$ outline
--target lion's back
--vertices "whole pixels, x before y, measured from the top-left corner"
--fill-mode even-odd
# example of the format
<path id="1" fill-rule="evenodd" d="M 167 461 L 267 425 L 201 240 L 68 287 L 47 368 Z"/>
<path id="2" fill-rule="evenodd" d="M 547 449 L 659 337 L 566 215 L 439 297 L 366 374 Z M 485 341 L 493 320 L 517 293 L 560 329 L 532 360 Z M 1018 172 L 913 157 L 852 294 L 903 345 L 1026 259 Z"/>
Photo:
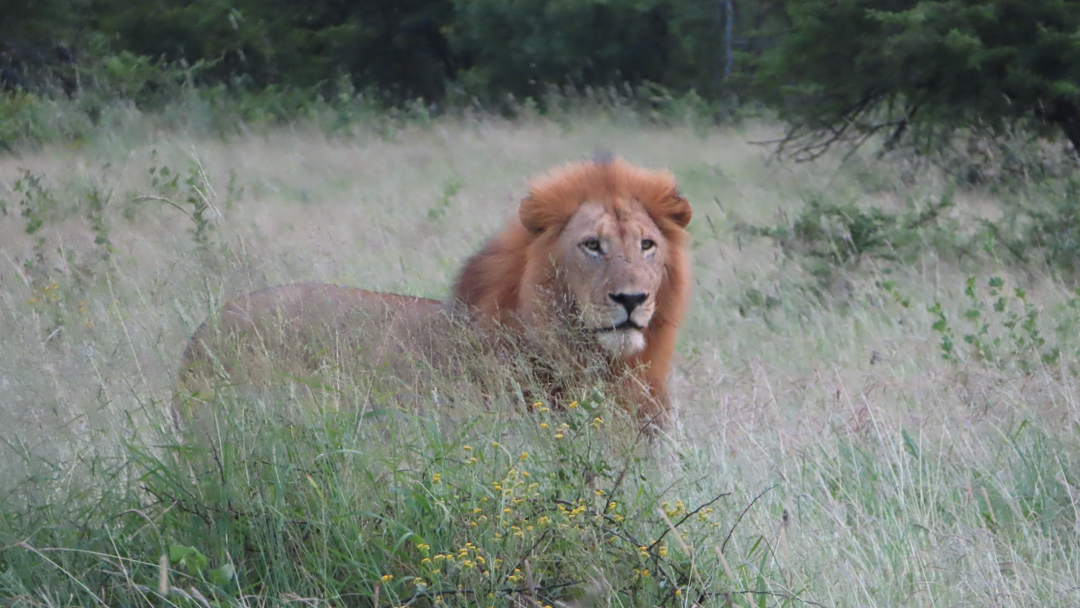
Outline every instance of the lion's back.
<path id="1" fill-rule="evenodd" d="M 298 283 L 271 287 L 235 297 L 224 304 L 219 315 L 214 315 L 196 329 L 184 351 L 179 378 L 179 397 L 212 392 L 216 385 L 240 383 L 266 385 L 280 378 L 313 373 L 327 363 L 334 365 L 349 361 L 353 370 L 400 367 L 438 352 L 438 344 L 454 327 L 453 313 L 439 300 L 372 291 L 329 284 Z"/>

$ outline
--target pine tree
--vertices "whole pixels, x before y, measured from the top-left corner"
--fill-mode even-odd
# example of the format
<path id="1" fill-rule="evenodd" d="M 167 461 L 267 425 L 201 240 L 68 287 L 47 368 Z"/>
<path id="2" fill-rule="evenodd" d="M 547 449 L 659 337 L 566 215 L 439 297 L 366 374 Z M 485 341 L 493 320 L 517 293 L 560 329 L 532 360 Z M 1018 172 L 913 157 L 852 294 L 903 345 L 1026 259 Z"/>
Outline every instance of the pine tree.
<path id="1" fill-rule="evenodd" d="M 1080 151 L 1080 2 L 1063 0 L 789 0 L 785 4 L 791 32 L 765 55 L 758 83 L 764 97 L 781 108 L 781 115 L 794 125 L 787 139 L 797 157 L 812 158 L 840 140 L 859 142 L 875 134 L 884 134 L 887 147 L 915 134 L 976 124 L 994 129 L 1024 121 L 1061 133 Z"/>

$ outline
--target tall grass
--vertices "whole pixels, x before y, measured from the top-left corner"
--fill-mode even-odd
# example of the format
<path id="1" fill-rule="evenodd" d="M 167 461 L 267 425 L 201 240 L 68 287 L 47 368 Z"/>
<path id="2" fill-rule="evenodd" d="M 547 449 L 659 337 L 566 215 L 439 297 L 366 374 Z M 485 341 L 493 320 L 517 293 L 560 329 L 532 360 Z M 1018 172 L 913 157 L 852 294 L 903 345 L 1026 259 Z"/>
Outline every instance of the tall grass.
<path id="1" fill-rule="evenodd" d="M 592 115 L 555 121 L 457 117 L 385 129 L 385 122 L 330 137 L 311 124 L 222 139 L 164 131 L 0 158 L 0 509 L 0 601 L 7 605 L 714 606 L 1077 605 L 1080 593 L 1077 553 L 1077 300 L 1068 281 L 1035 264 L 1007 265 L 979 229 L 1003 208 L 996 195 L 973 189 L 955 191 L 946 230 L 905 233 L 903 256 L 845 250 L 822 274 L 816 247 L 745 226 L 783 227 L 837 203 L 828 238 L 844 239 L 843 223 L 871 205 L 901 218 L 938 203 L 955 184 L 929 173 L 907 186 L 902 165 L 864 160 L 789 166 L 768 163 L 765 149 L 747 142 L 776 134 L 770 125 L 661 127 Z M 583 386 L 563 403 L 536 405 L 513 389 L 471 403 L 420 394 L 420 410 L 396 408 L 391 397 L 283 382 L 281 389 L 222 391 L 210 405 L 203 436 L 180 441 L 165 416 L 180 356 L 189 333 L 230 295 L 286 281 L 315 280 L 443 298 L 460 262 L 514 214 L 529 174 L 610 149 L 639 165 L 671 167 L 694 207 L 695 295 L 672 383 L 680 414 L 666 435 L 646 443 L 603 397 L 603 386 Z M 1044 343 L 1036 353 L 1008 336 L 1024 336 L 1029 305 Z M 1025 293 L 997 312 L 989 280 Z M 966 336 L 999 341 L 993 361 Z M 951 358 L 941 348 L 946 330 L 955 344 Z"/>

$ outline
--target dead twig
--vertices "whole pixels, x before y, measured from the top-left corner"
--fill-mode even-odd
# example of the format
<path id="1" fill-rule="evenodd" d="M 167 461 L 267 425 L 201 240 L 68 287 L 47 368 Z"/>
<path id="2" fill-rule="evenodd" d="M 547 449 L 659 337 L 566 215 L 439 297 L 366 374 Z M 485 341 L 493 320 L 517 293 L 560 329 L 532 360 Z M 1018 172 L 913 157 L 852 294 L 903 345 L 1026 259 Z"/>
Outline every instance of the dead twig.
<path id="1" fill-rule="evenodd" d="M 778 484 L 775 484 L 765 489 L 754 498 L 739 515 L 726 536 L 724 541 L 721 546 L 720 551 L 722 554 L 725 550 L 728 543 L 741 520 L 753 505 L 763 496 L 768 492 L 776 488 Z"/>

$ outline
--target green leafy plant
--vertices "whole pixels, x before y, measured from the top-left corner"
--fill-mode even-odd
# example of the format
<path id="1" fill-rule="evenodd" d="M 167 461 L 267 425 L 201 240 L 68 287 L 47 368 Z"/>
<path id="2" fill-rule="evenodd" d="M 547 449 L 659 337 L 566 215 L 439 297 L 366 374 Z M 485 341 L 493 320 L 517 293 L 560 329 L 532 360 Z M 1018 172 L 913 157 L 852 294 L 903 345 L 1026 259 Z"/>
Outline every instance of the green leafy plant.
<path id="1" fill-rule="evenodd" d="M 22 199 L 19 203 L 21 210 L 21 215 L 26 221 L 25 230 L 26 234 L 31 235 L 35 234 L 44 226 L 46 219 L 56 212 L 58 205 L 56 199 L 43 183 L 43 177 L 24 170 L 22 177 L 15 181 L 13 188 L 14 192 L 19 193 Z"/>
<path id="2" fill-rule="evenodd" d="M 994 276 L 987 281 L 985 296 L 980 292 L 976 277 L 972 276 L 965 280 L 964 292 L 965 304 L 957 315 L 951 315 L 938 301 L 927 309 L 935 318 L 932 328 L 941 338 L 942 359 L 953 362 L 971 361 L 990 364 L 1003 369 L 1015 367 L 1029 374 L 1038 365 L 1054 365 L 1062 354 L 1059 346 L 1048 346 L 1040 326 L 1040 310 L 1027 300 L 1026 291 L 1020 288 L 1006 289 L 1004 279 Z M 958 334 L 962 340 L 959 346 L 954 340 Z"/>
<path id="3" fill-rule="evenodd" d="M 217 568 L 209 569 L 209 559 L 195 547 L 174 544 L 169 547 L 168 560 L 172 565 L 183 569 L 188 573 L 197 578 L 205 581 L 219 588 L 223 587 L 233 580 L 235 573 L 235 569 L 230 563 Z"/>
<path id="4" fill-rule="evenodd" d="M 154 161 L 147 171 L 154 194 L 135 196 L 131 202 L 148 201 L 157 201 L 168 205 L 184 213 L 193 223 L 189 231 L 198 249 L 204 253 L 209 251 L 211 236 L 215 229 L 215 220 L 222 214 L 216 205 L 216 193 L 197 155 L 190 159 L 186 177 L 165 165 L 158 166 Z M 228 194 L 242 194 L 242 190 L 230 179 Z M 152 162 L 157 159 L 157 151 L 151 153 Z"/>
<path id="5" fill-rule="evenodd" d="M 101 258 L 107 261 L 110 257 L 114 250 L 109 239 L 109 233 L 106 218 L 106 214 L 112 195 L 112 190 L 105 192 L 95 183 L 86 194 L 86 217 L 95 236 L 94 243 L 99 246 Z M 107 164 L 103 171 L 109 169 Z"/>
<path id="6" fill-rule="evenodd" d="M 905 309 L 910 307 L 911 303 L 910 297 L 903 295 L 900 290 L 895 281 L 890 279 L 886 279 L 879 282 L 878 286 L 891 296 L 895 302 Z"/>
<path id="7" fill-rule="evenodd" d="M 19 197 L 15 204 L 25 221 L 24 232 L 28 235 L 36 235 L 33 247 L 33 258 L 27 257 L 23 262 L 26 272 L 37 273 L 44 272 L 45 264 L 45 249 L 46 239 L 40 232 L 47 222 L 57 217 L 60 212 L 58 201 L 44 182 L 44 178 L 24 169 L 22 176 L 14 182 L 12 189 Z"/>
<path id="8" fill-rule="evenodd" d="M 451 178 L 444 183 L 442 191 L 438 200 L 427 212 L 428 220 L 435 221 L 442 219 L 450 209 L 452 200 L 461 190 L 463 183 L 456 179 Z"/>

